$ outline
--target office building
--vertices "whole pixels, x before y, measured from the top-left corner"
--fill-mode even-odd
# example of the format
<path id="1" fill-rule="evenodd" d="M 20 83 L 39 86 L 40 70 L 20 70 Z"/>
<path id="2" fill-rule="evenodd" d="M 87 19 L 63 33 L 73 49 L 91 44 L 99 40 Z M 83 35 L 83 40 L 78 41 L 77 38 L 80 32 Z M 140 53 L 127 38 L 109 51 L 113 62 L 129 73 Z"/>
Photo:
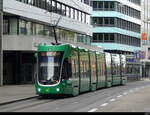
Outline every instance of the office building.
<path id="1" fill-rule="evenodd" d="M 127 63 L 126 72 L 128 76 L 128 79 L 140 79 L 141 77 L 141 64 L 140 60 L 142 56 L 141 49 L 141 10 L 142 12 L 141 5 L 141 0 L 91 0 L 91 4 L 93 8 L 92 19 L 93 31 L 93 36 L 92 45 L 101 46 L 103 47 L 105 51 L 114 53 L 125 54 L 126 56 Z"/>
<path id="2" fill-rule="evenodd" d="M 104 47 L 105 51 L 112 52 L 123 53 L 127 54 L 131 54 L 137 51 L 139 51 L 141 50 L 140 46 L 141 28 L 141 0 L 92 0 L 91 3 L 93 8 L 92 19 L 92 23 L 94 27 L 93 32 L 93 37 L 92 44 L 97 46 L 101 46 Z"/>
<path id="3" fill-rule="evenodd" d="M 3 0 L 3 53 L 4 51 L 3 60 L 3 84 L 14 84 L 31 83 L 34 81 L 34 77 L 36 65 L 36 60 L 33 54 L 36 52 L 38 44 L 50 44 L 55 41 L 54 36 L 54 31 L 53 27 L 57 25 L 56 30 L 58 41 L 64 43 L 72 43 L 76 44 L 89 45 L 91 44 L 92 28 L 90 24 L 90 17 L 92 10 L 89 4 L 89 0 Z"/>

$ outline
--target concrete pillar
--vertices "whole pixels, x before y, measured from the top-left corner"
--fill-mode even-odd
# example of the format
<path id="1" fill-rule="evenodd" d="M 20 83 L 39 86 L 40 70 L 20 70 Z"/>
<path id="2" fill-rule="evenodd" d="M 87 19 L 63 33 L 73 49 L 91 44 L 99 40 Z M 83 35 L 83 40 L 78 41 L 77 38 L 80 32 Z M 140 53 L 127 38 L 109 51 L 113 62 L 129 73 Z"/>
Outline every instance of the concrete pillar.
<path id="1" fill-rule="evenodd" d="M 2 38 L 3 40 L 3 0 L 0 0 L 0 86 L 4 85 L 3 84 L 3 43 Z"/>

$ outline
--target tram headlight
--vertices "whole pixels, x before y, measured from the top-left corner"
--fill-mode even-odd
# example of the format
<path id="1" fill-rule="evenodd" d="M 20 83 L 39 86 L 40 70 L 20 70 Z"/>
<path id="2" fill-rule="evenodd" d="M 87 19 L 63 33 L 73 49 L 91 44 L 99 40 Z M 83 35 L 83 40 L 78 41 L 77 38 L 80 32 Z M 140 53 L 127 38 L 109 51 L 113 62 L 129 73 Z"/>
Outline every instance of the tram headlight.
<path id="1" fill-rule="evenodd" d="M 55 90 L 58 92 L 61 90 L 58 88 Z"/>
<path id="2" fill-rule="evenodd" d="M 38 88 L 38 92 L 42 91 L 41 90 L 41 88 Z"/>

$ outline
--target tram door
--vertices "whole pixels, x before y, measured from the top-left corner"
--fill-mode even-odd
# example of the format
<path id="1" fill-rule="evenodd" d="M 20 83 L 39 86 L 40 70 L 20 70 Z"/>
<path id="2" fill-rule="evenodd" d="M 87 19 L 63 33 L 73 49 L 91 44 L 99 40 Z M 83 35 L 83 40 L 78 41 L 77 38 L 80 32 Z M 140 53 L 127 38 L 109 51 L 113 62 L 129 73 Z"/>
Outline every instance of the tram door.
<path id="1" fill-rule="evenodd" d="M 23 64 L 21 67 L 21 81 L 19 82 L 24 83 L 32 83 L 33 82 L 34 70 L 33 65 L 31 64 Z"/>
<path id="2" fill-rule="evenodd" d="M 91 82 L 90 86 L 91 84 L 91 89 L 92 91 L 96 90 L 96 85 L 97 87 L 96 82 L 97 82 L 96 69 L 96 53 L 94 52 L 90 52 L 90 63 L 91 69 L 90 67 L 91 71 Z"/>
<path id="3" fill-rule="evenodd" d="M 121 84 L 125 84 L 127 82 L 126 73 L 126 59 L 125 55 L 120 55 L 121 65 Z"/>
<path id="4" fill-rule="evenodd" d="M 89 57 L 88 52 L 84 51 L 86 50 L 81 50 L 80 53 L 80 81 L 79 79 L 80 83 L 80 92 L 83 92 L 91 90 L 90 89 L 90 74 L 89 61 Z"/>
<path id="5" fill-rule="evenodd" d="M 120 55 L 118 54 L 112 54 L 112 71 L 113 81 L 113 85 L 119 85 L 121 81 L 121 76 L 120 69 L 121 71 L 120 64 Z"/>
<path id="6" fill-rule="evenodd" d="M 111 62 L 112 64 L 111 59 L 111 54 L 109 53 L 105 53 L 106 67 L 106 85 L 107 87 L 111 87 L 112 85 L 112 69 Z"/>

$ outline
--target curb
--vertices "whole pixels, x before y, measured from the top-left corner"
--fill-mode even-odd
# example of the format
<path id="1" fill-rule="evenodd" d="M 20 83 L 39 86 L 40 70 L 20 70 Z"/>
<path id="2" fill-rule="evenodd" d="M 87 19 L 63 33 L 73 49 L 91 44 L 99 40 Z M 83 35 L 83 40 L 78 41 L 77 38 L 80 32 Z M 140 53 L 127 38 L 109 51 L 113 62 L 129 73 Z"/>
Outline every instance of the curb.
<path id="1" fill-rule="evenodd" d="M 0 103 L 0 107 L 1 106 L 14 103 L 24 101 L 32 99 L 39 97 L 40 96 L 34 96 L 32 97 L 24 98 L 22 99 L 14 100 L 6 102 Z"/>

